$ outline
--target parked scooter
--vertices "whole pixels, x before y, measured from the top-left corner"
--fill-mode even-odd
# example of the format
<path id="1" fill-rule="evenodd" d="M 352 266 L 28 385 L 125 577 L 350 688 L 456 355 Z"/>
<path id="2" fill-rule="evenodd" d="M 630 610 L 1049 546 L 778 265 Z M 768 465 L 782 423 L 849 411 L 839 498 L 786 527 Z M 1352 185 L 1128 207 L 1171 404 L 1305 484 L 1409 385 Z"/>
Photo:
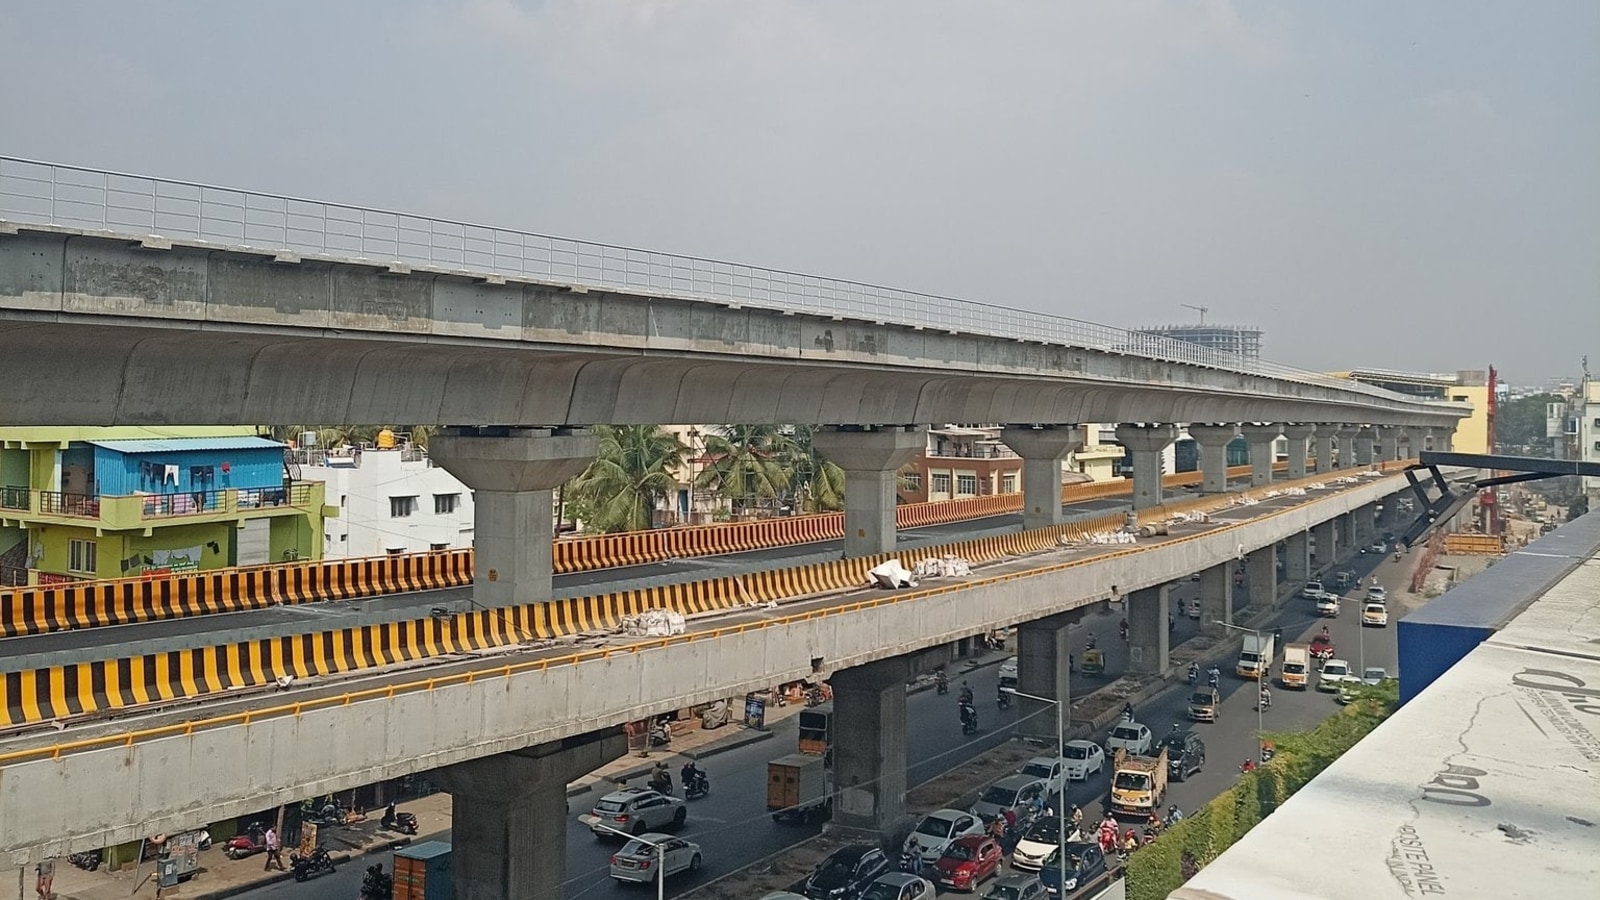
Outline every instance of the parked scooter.
<path id="1" fill-rule="evenodd" d="M 414 835 L 418 833 L 418 820 L 414 813 L 406 812 L 397 812 L 393 804 L 390 804 L 387 809 L 383 818 L 379 824 L 382 829 L 408 835 Z"/>
<path id="2" fill-rule="evenodd" d="M 322 827 L 341 826 L 346 823 L 348 815 L 340 803 L 334 801 L 325 804 L 308 818 L 310 822 Z"/>
<path id="3" fill-rule="evenodd" d="M 325 847 L 317 846 L 308 856 L 302 857 L 297 853 L 291 853 L 290 860 L 290 871 L 295 881 L 303 882 L 323 873 L 333 873 L 335 869 L 333 861 Z"/>
<path id="4" fill-rule="evenodd" d="M 229 859 L 238 860 L 266 850 L 265 839 L 265 830 L 258 822 L 250 826 L 243 832 L 229 839 L 224 846 L 224 853 Z"/>

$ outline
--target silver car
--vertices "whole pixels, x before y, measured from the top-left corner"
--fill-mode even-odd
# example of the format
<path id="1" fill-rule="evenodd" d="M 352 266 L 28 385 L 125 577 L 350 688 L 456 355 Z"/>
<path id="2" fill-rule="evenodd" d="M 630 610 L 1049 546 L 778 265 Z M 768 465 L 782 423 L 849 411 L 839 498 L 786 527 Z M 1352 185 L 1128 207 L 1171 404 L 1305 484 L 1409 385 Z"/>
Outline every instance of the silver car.
<path id="1" fill-rule="evenodd" d="M 860 900 L 934 900 L 936 889 L 932 882 L 919 876 L 896 872 L 880 876 L 865 888 L 860 896 Z"/>
<path id="2" fill-rule="evenodd" d="M 596 837 L 602 839 L 615 835 L 619 832 L 636 835 L 667 826 L 681 826 L 686 819 L 687 809 L 682 800 L 647 789 L 625 789 L 602 796 L 589 815 L 580 817 L 580 822 L 589 826 Z"/>
<path id="3" fill-rule="evenodd" d="M 1047 782 L 1025 775 L 1010 775 L 986 787 L 971 811 L 985 822 L 991 821 L 1009 810 L 1013 812 L 1019 825 L 1027 821 L 1034 806 L 1043 804 L 1047 790 Z"/>
<path id="4" fill-rule="evenodd" d="M 685 871 L 694 872 L 700 868 L 702 861 L 701 847 L 694 842 L 662 833 L 646 833 L 628 841 L 610 860 L 609 874 L 612 878 L 625 882 L 648 883 L 656 880 L 658 858 L 662 864 L 663 878 Z"/>

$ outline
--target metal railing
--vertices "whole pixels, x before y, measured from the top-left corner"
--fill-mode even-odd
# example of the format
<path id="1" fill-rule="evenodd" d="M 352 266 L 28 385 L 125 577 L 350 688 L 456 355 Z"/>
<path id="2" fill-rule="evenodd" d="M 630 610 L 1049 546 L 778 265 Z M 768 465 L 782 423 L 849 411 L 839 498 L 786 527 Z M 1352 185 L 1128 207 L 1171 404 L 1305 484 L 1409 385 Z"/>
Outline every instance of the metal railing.
<path id="1" fill-rule="evenodd" d="M 28 487 L 10 486 L 0 487 L 0 508 L 15 510 L 31 510 L 31 491 Z"/>
<path id="2" fill-rule="evenodd" d="M 96 495 L 47 491 L 39 491 L 39 509 L 41 514 L 98 518 L 101 510 L 101 498 Z"/>
<path id="3" fill-rule="evenodd" d="M 431 266 L 717 302 L 1095 350 L 1234 371 L 1319 386 L 1390 401 L 1412 403 L 1413 399 L 1359 382 L 1213 350 L 1195 344 L 1071 318 L 871 284 L 348 205 L 10 157 L 0 155 L 0 220 L 205 241 L 265 251 L 324 255 Z"/>

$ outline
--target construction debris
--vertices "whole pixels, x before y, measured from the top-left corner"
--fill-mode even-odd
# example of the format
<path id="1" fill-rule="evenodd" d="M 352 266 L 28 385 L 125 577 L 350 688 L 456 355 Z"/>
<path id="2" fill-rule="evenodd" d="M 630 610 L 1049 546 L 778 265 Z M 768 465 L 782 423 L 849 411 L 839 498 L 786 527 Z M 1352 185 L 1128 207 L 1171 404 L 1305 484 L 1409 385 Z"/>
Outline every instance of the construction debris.
<path id="1" fill-rule="evenodd" d="M 686 621 L 682 614 L 674 610 L 658 609 L 644 612 L 636 616 L 627 616 L 622 619 L 622 632 L 631 636 L 664 637 L 682 634 L 686 631 Z"/>
<path id="2" fill-rule="evenodd" d="M 915 579 L 969 577 L 972 573 L 970 563 L 965 559 L 952 555 L 948 555 L 942 558 L 926 558 L 918 562 L 912 574 Z"/>
<path id="3" fill-rule="evenodd" d="M 868 584 L 874 584 L 881 587 L 891 589 L 916 586 L 917 582 L 912 572 L 904 568 L 899 559 L 890 559 L 870 570 Z"/>

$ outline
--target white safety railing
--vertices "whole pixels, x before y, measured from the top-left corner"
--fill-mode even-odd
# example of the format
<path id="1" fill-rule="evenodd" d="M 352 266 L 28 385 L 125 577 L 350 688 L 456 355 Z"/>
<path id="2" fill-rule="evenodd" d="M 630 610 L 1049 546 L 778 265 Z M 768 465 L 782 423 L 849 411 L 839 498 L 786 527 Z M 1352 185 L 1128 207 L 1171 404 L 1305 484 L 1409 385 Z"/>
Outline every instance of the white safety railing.
<path id="1" fill-rule="evenodd" d="M 253 249 L 403 263 L 680 297 L 1112 352 L 1169 362 L 1185 363 L 1315 385 L 1392 401 L 1411 402 L 1415 399 L 1348 379 L 1293 368 L 1146 333 L 1052 315 L 857 282 L 393 212 L 10 157 L 0 155 L 0 220 L 202 241 Z"/>

